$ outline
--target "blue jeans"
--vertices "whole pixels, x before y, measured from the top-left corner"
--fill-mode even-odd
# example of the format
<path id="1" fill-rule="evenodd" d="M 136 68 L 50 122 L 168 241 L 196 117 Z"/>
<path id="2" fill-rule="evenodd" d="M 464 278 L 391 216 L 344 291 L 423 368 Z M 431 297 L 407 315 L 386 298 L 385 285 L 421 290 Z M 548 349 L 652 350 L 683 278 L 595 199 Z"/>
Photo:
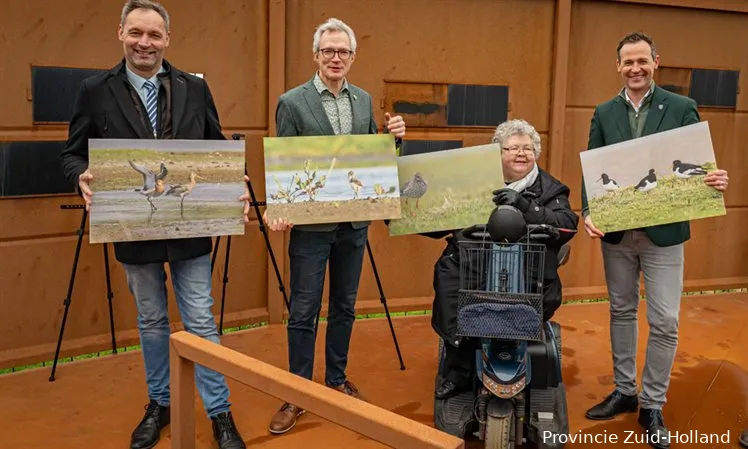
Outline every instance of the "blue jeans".
<path id="1" fill-rule="evenodd" d="M 123 264 L 127 277 L 129 289 L 135 298 L 138 311 L 138 326 L 146 373 L 149 399 L 154 400 L 161 406 L 170 406 L 169 340 L 170 330 L 167 308 L 166 274 L 162 263 L 137 265 Z M 220 344 L 217 328 L 211 310 L 213 299 L 210 295 L 211 291 L 211 268 L 210 253 L 196 258 L 170 263 L 172 282 L 180 315 L 186 331 L 216 343 Z M 210 418 L 229 410 L 230 405 L 228 401 L 229 392 L 224 376 L 197 364 L 195 370 L 196 385 L 207 413 Z"/>
<path id="2" fill-rule="evenodd" d="M 345 382 L 349 346 L 355 315 L 355 304 L 367 238 L 367 228 L 353 229 L 349 223 L 341 223 L 336 230 L 321 232 L 292 230 L 289 245 L 291 285 L 290 313 L 288 325 L 289 365 L 291 372 L 308 379 L 312 378 L 315 348 L 315 320 L 320 310 L 327 262 L 330 270 L 328 321 L 326 336 L 326 370 L 325 381 L 327 385 L 338 386 Z"/>

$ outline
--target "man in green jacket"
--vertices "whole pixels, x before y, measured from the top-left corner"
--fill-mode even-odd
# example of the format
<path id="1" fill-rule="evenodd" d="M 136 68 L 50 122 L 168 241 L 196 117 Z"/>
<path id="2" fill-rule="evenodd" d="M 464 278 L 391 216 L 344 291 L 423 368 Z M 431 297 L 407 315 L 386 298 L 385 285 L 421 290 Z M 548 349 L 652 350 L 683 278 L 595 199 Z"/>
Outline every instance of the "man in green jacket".
<path id="1" fill-rule="evenodd" d="M 269 224 L 266 215 L 264 219 L 273 232 L 291 229 L 289 245 L 290 283 L 290 306 L 288 326 L 289 371 L 311 380 L 313 372 L 316 333 L 315 320 L 321 307 L 326 269 L 329 265 L 329 294 L 325 349 L 325 384 L 343 393 L 361 399 L 365 398 L 346 376 L 349 347 L 355 316 L 355 305 L 368 235 L 369 221 L 304 225 L 294 225 L 286 220 L 275 218 Z M 346 23 L 331 17 L 316 29 L 312 45 L 317 71 L 307 82 L 281 95 L 276 110 L 276 133 L 278 137 L 359 134 L 376 134 L 378 130 L 374 117 L 372 99 L 369 93 L 347 81 L 346 77 L 356 57 L 357 44 L 354 32 Z M 291 403 L 284 403 L 271 419 L 269 431 L 274 434 L 282 434 L 291 430 L 304 410 Z M 384 126 L 394 139 L 405 137 L 406 130 L 403 118 L 385 113 Z"/>
<path id="2" fill-rule="evenodd" d="M 582 200 L 586 231 L 591 238 L 601 238 L 606 281 L 610 299 L 610 327 L 615 389 L 607 398 L 587 411 L 587 418 L 597 420 L 611 419 L 619 413 L 640 411 L 638 421 L 647 433 L 647 441 L 656 448 L 669 448 L 669 437 L 662 413 L 678 341 L 678 323 L 683 281 L 684 244 L 690 237 L 689 222 L 681 222 L 605 234 L 595 227 L 589 214 L 586 193 L 583 186 Z M 625 87 L 612 99 L 596 107 L 591 123 L 588 150 L 700 122 L 696 102 L 692 99 L 669 92 L 655 85 L 653 75 L 659 64 L 659 57 L 651 37 L 641 33 L 631 33 L 621 40 L 617 49 L 617 68 Z M 637 319 L 640 272 L 644 273 L 647 304 L 647 314 L 650 330 L 642 379 L 642 390 L 637 398 L 636 369 Z M 716 170 L 703 178 L 706 184 L 720 191 L 725 191 L 728 183 L 727 171 Z"/>

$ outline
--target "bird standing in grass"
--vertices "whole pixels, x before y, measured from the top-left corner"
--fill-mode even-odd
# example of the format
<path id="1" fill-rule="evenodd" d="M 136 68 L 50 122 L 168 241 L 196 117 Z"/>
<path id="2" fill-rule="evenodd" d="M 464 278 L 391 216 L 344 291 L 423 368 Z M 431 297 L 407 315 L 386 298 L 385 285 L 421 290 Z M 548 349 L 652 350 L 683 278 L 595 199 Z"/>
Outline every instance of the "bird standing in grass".
<path id="1" fill-rule="evenodd" d="M 675 176 L 682 179 L 686 179 L 697 176 L 706 175 L 707 171 L 702 167 L 698 165 L 686 163 L 683 163 L 679 160 L 673 160 L 673 172 Z"/>
<path id="2" fill-rule="evenodd" d="M 608 192 L 613 192 L 618 191 L 620 187 L 617 182 L 609 177 L 606 173 L 602 173 L 601 177 L 595 182 L 602 181 L 603 188 Z"/>
<path id="3" fill-rule="evenodd" d="M 151 198 L 160 196 L 165 192 L 164 179 L 167 175 L 168 171 L 164 163 L 160 163 L 160 168 L 158 173 L 151 171 L 145 167 L 134 163 L 130 160 L 128 160 L 131 167 L 142 175 L 144 183 L 142 189 L 135 189 L 135 191 L 144 196 L 145 196 L 151 207 L 151 212 L 158 210 L 153 203 Z"/>
<path id="4" fill-rule="evenodd" d="M 358 199 L 359 194 L 364 185 L 359 179 L 355 177 L 355 174 L 353 170 L 348 171 L 348 181 L 350 186 L 354 192 L 354 199 Z"/>
<path id="5" fill-rule="evenodd" d="M 426 192 L 428 188 L 428 183 L 418 171 L 413 176 L 405 185 L 401 187 L 401 196 L 406 197 L 406 207 L 408 204 L 408 198 L 416 198 L 416 209 L 418 208 L 418 204 L 419 200 Z"/>
<path id="6" fill-rule="evenodd" d="M 654 169 L 650 169 L 648 176 L 644 177 L 635 187 L 636 190 L 640 192 L 645 192 L 654 189 L 657 185 L 657 180 Z"/>
<path id="7" fill-rule="evenodd" d="M 169 190 L 166 192 L 166 196 L 171 196 L 180 197 L 180 216 L 184 220 L 183 211 L 184 198 L 189 195 L 190 195 L 196 184 L 196 179 L 206 179 L 199 176 L 193 171 L 190 174 L 190 183 L 188 184 L 171 186 Z"/>

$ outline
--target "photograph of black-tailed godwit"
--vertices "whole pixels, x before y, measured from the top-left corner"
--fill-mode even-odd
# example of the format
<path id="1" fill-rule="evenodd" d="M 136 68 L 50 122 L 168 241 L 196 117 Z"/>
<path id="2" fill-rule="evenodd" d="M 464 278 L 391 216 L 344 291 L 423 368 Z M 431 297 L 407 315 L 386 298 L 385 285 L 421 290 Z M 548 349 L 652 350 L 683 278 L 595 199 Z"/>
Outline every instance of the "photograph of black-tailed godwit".
<path id="1" fill-rule="evenodd" d="M 94 193 L 90 215 L 90 243 L 154 240 L 226 235 L 240 235 L 244 234 L 243 205 L 239 198 L 245 190 L 243 181 L 245 158 L 244 141 L 90 139 L 89 147 L 89 168 L 94 177 L 91 186 Z"/>

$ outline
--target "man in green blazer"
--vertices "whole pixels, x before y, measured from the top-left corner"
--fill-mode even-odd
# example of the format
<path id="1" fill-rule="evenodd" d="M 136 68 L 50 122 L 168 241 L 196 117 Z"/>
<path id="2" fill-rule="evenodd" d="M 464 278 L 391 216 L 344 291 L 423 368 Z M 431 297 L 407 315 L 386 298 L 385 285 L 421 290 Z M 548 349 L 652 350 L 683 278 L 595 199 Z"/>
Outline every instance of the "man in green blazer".
<path id="1" fill-rule="evenodd" d="M 290 273 L 290 309 L 288 325 L 289 368 L 291 372 L 308 379 L 312 378 L 315 348 L 315 321 L 321 306 L 326 266 L 329 260 L 330 292 L 326 337 L 326 385 L 351 396 L 363 399 L 358 390 L 345 376 L 350 339 L 355 316 L 355 305 L 367 238 L 368 222 L 336 223 L 294 226 L 283 219 L 274 219 L 268 226 L 273 230 L 285 230 L 292 227 L 289 245 Z M 340 20 L 331 18 L 317 28 L 313 40 L 314 61 L 318 64 L 318 70 L 309 81 L 283 94 L 279 99 L 276 112 L 277 136 L 312 136 L 350 134 L 377 134 L 377 126 L 373 116 L 372 98 L 368 93 L 347 82 L 346 76 L 356 56 L 356 39 L 352 29 Z M 272 417 L 269 428 L 271 433 L 282 434 L 292 429 L 303 410 L 292 404 L 286 403 Z M 397 138 L 405 136 L 405 124 L 402 117 L 385 114 L 387 131 Z"/>
<path id="2" fill-rule="evenodd" d="M 684 266 L 683 245 L 690 237 L 689 222 L 681 222 L 605 234 L 595 227 L 590 216 L 583 183 L 582 204 L 586 231 L 591 238 L 601 238 L 606 281 L 610 299 L 610 327 L 615 389 L 607 398 L 587 411 L 587 418 L 597 420 L 610 419 L 621 413 L 639 411 L 638 421 L 648 434 L 648 443 L 657 448 L 669 448 L 669 439 L 662 412 L 678 341 L 678 325 Z M 612 99 L 596 107 L 591 123 L 588 150 L 700 122 L 696 101 L 689 98 L 669 92 L 655 85 L 652 77 L 660 62 L 652 38 L 642 33 L 631 33 L 622 39 L 617 48 L 617 67 L 625 87 Z M 637 318 L 640 271 L 644 273 L 647 301 L 647 315 L 650 331 L 642 380 L 642 390 L 637 398 L 636 368 Z M 728 176 L 725 170 L 717 170 L 704 177 L 706 184 L 720 191 L 727 190 Z"/>

